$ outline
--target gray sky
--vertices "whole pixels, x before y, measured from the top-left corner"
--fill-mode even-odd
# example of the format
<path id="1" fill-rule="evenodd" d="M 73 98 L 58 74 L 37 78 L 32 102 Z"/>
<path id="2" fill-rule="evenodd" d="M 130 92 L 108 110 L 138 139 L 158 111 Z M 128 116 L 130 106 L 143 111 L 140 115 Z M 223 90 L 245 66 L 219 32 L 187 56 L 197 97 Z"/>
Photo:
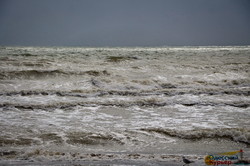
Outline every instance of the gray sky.
<path id="1" fill-rule="evenodd" d="M 17 46 L 165 46 L 210 45 L 250 45 L 250 0 L 0 0 L 0 45 Z"/>

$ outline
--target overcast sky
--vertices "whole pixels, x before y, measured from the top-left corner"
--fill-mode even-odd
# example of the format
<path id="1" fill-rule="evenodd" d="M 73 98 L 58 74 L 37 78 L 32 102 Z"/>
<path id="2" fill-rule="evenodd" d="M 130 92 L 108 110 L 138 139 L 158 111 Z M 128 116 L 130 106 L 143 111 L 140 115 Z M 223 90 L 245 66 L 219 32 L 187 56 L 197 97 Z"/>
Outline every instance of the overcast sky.
<path id="1" fill-rule="evenodd" d="M 250 45 L 250 0 L 0 0 L 0 45 L 5 46 L 98 46 L 166 46 L 211 45 Z"/>

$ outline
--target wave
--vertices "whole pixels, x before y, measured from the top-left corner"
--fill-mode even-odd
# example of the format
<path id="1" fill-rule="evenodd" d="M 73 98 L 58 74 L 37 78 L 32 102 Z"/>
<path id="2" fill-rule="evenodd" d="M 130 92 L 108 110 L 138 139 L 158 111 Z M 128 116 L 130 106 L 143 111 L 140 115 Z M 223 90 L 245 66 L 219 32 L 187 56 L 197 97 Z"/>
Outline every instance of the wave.
<path id="1" fill-rule="evenodd" d="M 124 144 L 121 140 L 117 138 L 113 135 L 109 134 L 96 133 L 88 132 L 71 132 L 66 135 L 67 139 L 67 141 L 66 142 L 70 144 L 75 144 L 92 145 L 103 145 L 116 143 L 120 144 Z"/>
<path id="2" fill-rule="evenodd" d="M 40 79 L 48 77 L 50 78 L 57 76 L 64 76 L 81 75 L 88 75 L 93 76 L 110 75 L 110 73 L 105 70 L 101 71 L 94 70 L 84 71 L 66 71 L 58 69 L 52 70 L 37 70 L 33 69 L 35 70 L 29 70 L 11 71 L 1 71 L 0 78 L 1 80 L 10 79 Z"/>
<path id="3" fill-rule="evenodd" d="M 106 58 L 107 62 L 112 62 L 114 63 L 117 62 L 115 63 L 128 60 L 137 60 L 138 58 L 137 57 L 125 56 L 109 56 Z"/>
<path id="4" fill-rule="evenodd" d="M 90 97 L 96 96 L 94 97 L 107 95 L 118 96 L 162 96 L 160 95 L 168 96 L 185 95 L 189 95 L 189 94 L 198 96 L 199 95 L 205 95 L 209 96 L 218 95 L 225 95 L 246 96 L 250 96 L 250 90 L 248 87 L 244 88 L 240 87 L 236 88 L 237 87 L 206 88 L 198 89 L 200 88 L 193 89 L 195 88 L 177 88 L 177 85 L 169 85 L 168 83 L 169 88 L 162 88 L 162 87 L 146 90 L 142 89 L 122 90 L 115 90 L 111 88 L 105 87 L 105 84 L 97 80 L 92 78 L 88 82 L 94 86 L 100 88 L 98 89 L 90 89 L 86 90 L 78 89 L 73 89 L 68 91 L 42 90 L 26 90 L 14 91 L 0 92 L 0 96 L 10 96 L 19 95 L 23 96 L 36 95 L 51 95 L 66 96 L 85 97 L 92 96 Z M 96 73 L 96 71 L 88 71 L 85 73 L 90 74 L 106 74 L 106 72 L 105 71 L 101 71 Z"/>
<path id="5" fill-rule="evenodd" d="M 14 103 L 8 102 L 0 103 L 0 107 L 14 107 L 20 109 L 32 109 L 30 110 L 37 109 L 41 109 L 48 110 L 58 108 L 62 109 L 71 108 L 79 106 L 85 107 L 94 106 L 100 106 L 109 107 L 107 106 L 114 107 L 120 107 L 127 108 L 132 106 L 147 107 L 162 107 L 167 106 L 182 105 L 186 107 L 190 107 L 211 106 L 227 106 L 241 108 L 245 109 L 249 107 L 250 107 L 250 104 L 244 103 L 184 103 L 163 102 L 159 102 L 154 99 L 141 99 L 143 100 L 131 101 L 105 101 L 107 100 L 99 101 L 95 101 L 71 102 L 73 101 L 66 102 L 60 101 L 52 103 L 39 104 L 39 103 L 35 104 L 19 103 Z"/>
<path id="6" fill-rule="evenodd" d="M 186 131 L 182 131 L 169 129 L 157 128 L 142 128 L 141 131 L 152 132 L 153 132 L 169 136 L 171 137 L 175 137 L 183 139 L 196 140 L 208 138 L 212 138 L 214 139 L 219 138 L 223 138 L 230 139 L 236 142 L 240 142 L 250 145 L 250 129 L 242 128 L 228 128 L 208 129 L 198 129 Z"/>
<path id="7" fill-rule="evenodd" d="M 10 138 L 5 136 L 0 136 L 0 147 L 3 146 L 13 145 L 20 146 L 30 146 L 34 144 L 38 144 L 39 143 L 35 140 L 30 138 L 21 137 L 17 138 L 12 139 L 14 138 Z"/>
<path id="8" fill-rule="evenodd" d="M 102 133 L 84 132 L 68 132 L 70 133 L 65 133 L 65 136 L 61 136 L 56 133 L 42 133 L 37 135 L 33 135 L 33 137 L 32 138 L 28 137 L 22 137 L 12 138 L 5 136 L 0 136 L 0 147 L 12 145 L 21 146 L 27 146 L 43 144 L 50 143 L 57 144 L 61 144 L 65 143 L 73 145 L 79 144 L 80 145 L 97 145 L 118 144 L 124 144 L 124 142 L 119 138 L 118 138 L 114 135 L 106 133 Z"/>
<path id="9" fill-rule="evenodd" d="M 56 133 L 41 133 L 37 135 L 33 135 L 33 138 L 27 137 L 22 137 L 12 138 L 1 136 L 0 139 L 0 146 L 16 145 L 17 146 L 28 146 L 36 144 L 37 145 L 41 144 L 45 144 L 49 142 L 55 144 L 61 144 L 65 143 L 73 145 L 91 145 L 89 146 L 98 145 L 105 145 L 118 144 L 123 145 L 126 143 L 126 139 L 117 137 L 116 135 L 108 133 L 92 132 L 85 132 L 80 131 L 76 132 L 71 132 L 65 133 L 63 137 Z M 140 131 L 152 133 L 156 133 L 168 136 L 173 137 L 195 141 L 198 140 L 210 138 L 211 139 L 229 139 L 235 142 L 240 142 L 245 144 L 250 145 L 250 129 L 242 128 L 227 128 L 205 129 L 197 129 L 185 131 L 176 130 L 172 129 L 156 128 L 141 128 Z M 132 135 L 128 137 L 133 137 Z"/>
<path id="10" fill-rule="evenodd" d="M 17 54 L 13 53 L 15 54 L 9 54 L 12 56 L 21 56 L 26 57 L 39 56 L 37 54 L 29 53 L 21 53 Z"/>
<path id="11" fill-rule="evenodd" d="M 0 92 L 0 96 L 10 98 L 0 103 L 0 107 L 14 107 L 22 109 L 39 109 L 62 108 L 66 108 L 78 106 L 107 106 L 128 107 L 135 106 L 158 107 L 162 107 L 172 105 L 182 105 L 186 107 L 212 106 L 227 106 L 241 108 L 245 109 L 249 107 L 250 105 L 247 101 L 237 100 L 216 100 L 217 97 L 213 98 L 209 98 L 210 94 L 205 97 L 203 96 L 204 99 L 196 100 L 194 101 L 187 99 L 187 94 L 174 91 L 171 92 L 171 94 L 165 94 L 165 91 L 155 91 L 151 90 L 147 91 L 120 91 L 108 90 L 104 91 L 100 90 L 86 91 L 81 90 L 61 91 L 46 91 L 33 90 L 29 91 L 20 91 L 4 92 Z M 52 102 L 45 102 L 42 104 L 34 100 L 37 95 L 40 101 L 43 97 L 46 100 L 47 97 L 51 96 L 55 100 Z M 30 97 L 30 101 L 35 101 L 33 102 L 29 103 L 18 102 L 21 96 Z M 75 101 L 69 100 L 61 99 L 67 97 L 75 97 Z M 93 97 L 99 100 L 92 100 Z M 239 94 L 238 91 L 234 96 Z M 117 97 L 117 100 L 112 99 Z M 190 95 L 196 95 L 195 93 Z"/>

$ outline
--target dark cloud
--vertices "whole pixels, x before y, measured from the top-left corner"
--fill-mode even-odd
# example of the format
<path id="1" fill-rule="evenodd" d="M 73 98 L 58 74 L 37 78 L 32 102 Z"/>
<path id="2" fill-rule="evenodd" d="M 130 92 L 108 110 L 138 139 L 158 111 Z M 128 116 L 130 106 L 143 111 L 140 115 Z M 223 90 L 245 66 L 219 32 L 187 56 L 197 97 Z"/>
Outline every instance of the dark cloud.
<path id="1" fill-rule="evenodd" d="M 156 46 L 179 45 L 250 45 L 250 4 L 249 0 L 174 0 L 107 0 L 103 1 L 97 0 L 44 0 L 40 1 L 30 0 L 2 0 L 0 3 L 0 45 L 6 45 L 65 46 Z"/>

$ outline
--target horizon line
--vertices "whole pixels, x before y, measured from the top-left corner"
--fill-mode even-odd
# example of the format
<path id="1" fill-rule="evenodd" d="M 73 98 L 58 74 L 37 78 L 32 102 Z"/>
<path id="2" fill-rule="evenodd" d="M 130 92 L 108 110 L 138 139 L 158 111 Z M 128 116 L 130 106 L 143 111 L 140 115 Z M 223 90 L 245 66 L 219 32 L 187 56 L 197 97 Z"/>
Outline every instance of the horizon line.
<path id="1" fill-rule="evenodd" d="M 250 43 L 249 45 L 173 45 L 157 46 L 74 46 L 52 45 L 48 46 L 42 45 L 41 46 L 37 45 L 5 45 L 0 45 L 0 47 L 45 47 L 49 48 L 56 47 L 61 48 L 59 47 L 78 48 L 159 48 L 176 47 L 250 47 Z"/>

